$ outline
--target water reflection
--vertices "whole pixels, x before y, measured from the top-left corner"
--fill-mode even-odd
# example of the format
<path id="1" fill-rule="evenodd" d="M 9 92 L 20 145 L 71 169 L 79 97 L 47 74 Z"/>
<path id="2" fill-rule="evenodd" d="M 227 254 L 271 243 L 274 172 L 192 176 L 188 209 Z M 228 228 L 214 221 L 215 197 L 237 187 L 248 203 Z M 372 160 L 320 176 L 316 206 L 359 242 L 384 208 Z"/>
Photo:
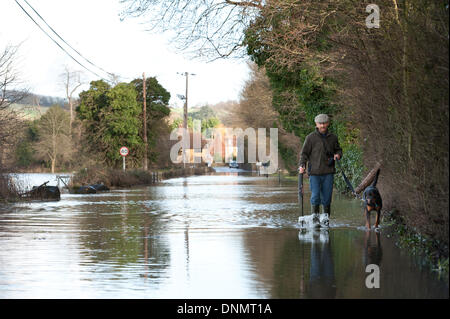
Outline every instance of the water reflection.
<path id="1" fill-rule="evenodd" d="M 185 248 L 185 252 L 186 260 L 185 258 L 186 268 L 186 278 L 188 282 L 190 279 L 189 260 L 189 221 L 185 220 L 184 236 Z M 183 199 L 187 199 L 187 191 L 188 183 L 186 178 L 184 178 L 183 183 Z M 186 205 L 185 208 L 186 210 Z"/>
<path id="2" fill-rule="evenodd" d="M 380 236 L 380 231 L 366 231 L 364 239 L 364 265 L 366 266 L 370 264 L 375 264 L 381 267 L 382 255 L 383 255 L 382 250 Z"/>
<path id="3" fill-rule="evenodd" d="M 301 230 L 299 234 L 299 239 L 304 242 L 306 237 L 308 242 L 311 244 L 310 253 L 310 265 L 309 288 L 306 297 L 309 298 L 336 298 L 336 289 L 333 259 L 329 237 L 329 232 L 328 228 L 323 230 L 307 230 L 305 235 L 305 230 Z"/>
<path id="4" fill-rule="evenodd" d="M 0 297 L 136 298 L 437 298 L 448 298 L 448 288 L 426 270 L 416 266 L 410 257 L 399 250 L 384 232 L 367 232 L 352 225 L 363 225 L 359 206 L 348 200 L 338 197 L 333 200 L 336 208 L 330 230 L 299 232 L 296 223 L 300 212 L 297 202 L 296 183 L 279 183 L 277 178 L 253 177 L 238 175 L 213 175 L 173 179 L 148 187 L 112 191 L 104 194 L 82 195 L 63 194 L 61 201 L 54 203 L 22 203 L 0 208 Z M 366 276 L 365 267 L 370 262 L 381 267 L 381 289 L 367 289 L 364 284 Z"/>
<path id="5" fill-rule="evenodd" d="M 80 210 L 84 212 L 83 217 L 79 220 L 80 230 L 85 235 L 80 237 L 80 248 L 83 254 L 88 257 L 89 263 L 82 265 L 89 267 L 93 265 L 102 265 L 96 269 L 108 276 L 119 278 L 130 275 L 146 279 L 151 278 L 153 287 L 159 285 L 165 276 L 170 263 L 170 249 L 165 234 L 160 230 L 164 228 L 164 221 L 154 214 L 152 210 L 141 206 L 134 193 L 120 192 L 120 202 L 115 197 L 113 204 L 100 209 L 103 205 L 81 205 Z M 149 199 L 144 192 L 139 198 L 143 202 Z"/>

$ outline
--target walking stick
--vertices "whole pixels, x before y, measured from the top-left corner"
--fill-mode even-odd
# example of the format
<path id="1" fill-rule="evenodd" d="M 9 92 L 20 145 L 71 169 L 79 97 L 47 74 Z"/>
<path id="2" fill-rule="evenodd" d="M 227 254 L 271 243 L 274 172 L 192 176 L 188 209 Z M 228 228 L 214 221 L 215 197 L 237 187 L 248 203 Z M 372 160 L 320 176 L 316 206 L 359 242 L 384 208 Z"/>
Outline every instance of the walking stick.
<path id="1" fill-rule="evenodd" d="M 298 180 L 298 199 L 301 203 L 301 215 L 303 218 L 304 213 L 303 208 L 303 173 L 299 173 Z M 302 217 L 302 221 L 301 223 L 303 228 L 303 224 L 304 222 Z"/>

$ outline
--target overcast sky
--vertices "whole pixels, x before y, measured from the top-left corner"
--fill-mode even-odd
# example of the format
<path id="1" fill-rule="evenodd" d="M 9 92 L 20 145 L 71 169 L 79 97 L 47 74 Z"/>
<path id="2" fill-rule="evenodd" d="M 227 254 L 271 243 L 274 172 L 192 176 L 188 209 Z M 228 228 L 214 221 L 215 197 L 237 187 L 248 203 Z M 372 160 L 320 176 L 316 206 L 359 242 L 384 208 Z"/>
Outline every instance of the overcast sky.
<path id="1" fill-rule="evenodd" d="M 244 60 L 219 60 L 209 63 L 196 60 L 189 60 L 168 45 L 169 36 L 152 34 L 145 30 L 147 25 L 139 24 L 139 20 L 130 18 L 120 22 L 119 13 L 122 8 L 118 0 L 27 0 L 34 8 L 59 35 L 81 54 L 96 65 L 111 73 L 119 74 L 127 82 L 141 76 L 144 71 L 147 77 L 156 76 L 159 81 L 171 94 L 170 105 L 181 107 L 183 102 L 177 98 L 177 94 L 185 94 L 185 77 L 176 73 L 186 71 L 197 75 L 189 78 L 189 106 L 212 104 L 222 101 L 239 99 L 239 93 L 248 75 L 248 67 Z M 83 70 L 87 83 L 98 78 L 86 71 L 69 57 L 33 23 L 13 0 L 0 0 L 0 51 L 7 44 L 17 44 L 21 43 L 17 68 L 22 78 L 33 93 L 64 97 L 64 90 L 59 79 L 65 65 L 74 70 Z M 23 0 L 18 0 L 21 5 L 31 13 L 32 11 Z M 96 70 L 91 65 L 74 55 L 89 68 Z M 81 88 L 88 89 L 88 85 Z"/>

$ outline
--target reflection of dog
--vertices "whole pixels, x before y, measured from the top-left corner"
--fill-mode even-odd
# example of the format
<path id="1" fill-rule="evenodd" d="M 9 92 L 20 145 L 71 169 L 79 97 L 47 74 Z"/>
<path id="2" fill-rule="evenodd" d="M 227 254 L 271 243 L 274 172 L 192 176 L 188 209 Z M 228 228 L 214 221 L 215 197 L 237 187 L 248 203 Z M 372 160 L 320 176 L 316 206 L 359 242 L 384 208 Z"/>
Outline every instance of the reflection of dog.
<path id="1" fill-rule="evenodd" d="M 378 169 L 375 176 L 374 180 L 371 185 L 366 188 L 363 194 L 364 206 L 364 210 L 366 217 L 366 227 L 370 230 L 370 211 L 376 211 L 376 215 L 375 228 L 377 228 L 379 224 L 382 206 L 382 199 L 380 194 L 376 186 L 380 170 Z"/>
<path id="2" fill-rule="evenodd" d="M 373 232 L 367 231 L 366 230 L 365 238 L 364 253 L 364 257 L 363 255 L 365 266 L 366 266 L 370 264 L 375 264 L 379 266 L 381 265 L 382 258 L 383 254 L 381 244 L 380 237 L 380 233 L 378 232 L 374 232 L 375 234 L 375 244 L 373 241 Z"/>

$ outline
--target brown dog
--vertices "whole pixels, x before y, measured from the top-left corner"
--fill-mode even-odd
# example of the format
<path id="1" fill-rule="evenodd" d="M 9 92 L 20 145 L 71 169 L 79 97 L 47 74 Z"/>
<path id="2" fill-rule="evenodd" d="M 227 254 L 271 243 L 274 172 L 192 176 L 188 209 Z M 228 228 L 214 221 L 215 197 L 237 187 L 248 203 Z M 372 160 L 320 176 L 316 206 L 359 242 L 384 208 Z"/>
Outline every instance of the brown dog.
<path id="1" fill-rule="evenodd" d="M 375 176 L 374 180 L 371 185 L 366 188 L 363 194 L 364 206 L 364 210 L 366 217 L 366 227 L 370 230 L 370 212 L 376 211 L 376 215 L 375 228 L 377 228 L 379 224 L 382 206 L 382 199 L 380 194 L 376 186 L 380 170 L 378 169 Z"/>

